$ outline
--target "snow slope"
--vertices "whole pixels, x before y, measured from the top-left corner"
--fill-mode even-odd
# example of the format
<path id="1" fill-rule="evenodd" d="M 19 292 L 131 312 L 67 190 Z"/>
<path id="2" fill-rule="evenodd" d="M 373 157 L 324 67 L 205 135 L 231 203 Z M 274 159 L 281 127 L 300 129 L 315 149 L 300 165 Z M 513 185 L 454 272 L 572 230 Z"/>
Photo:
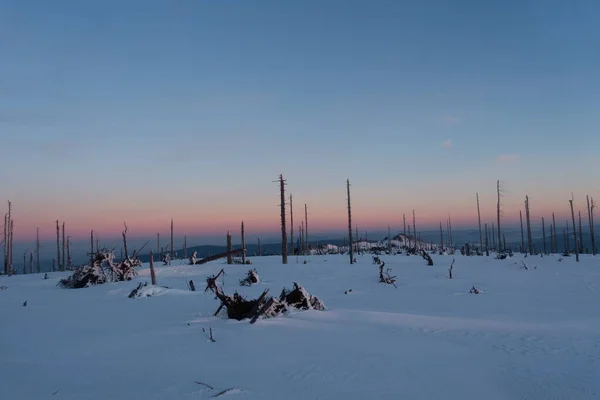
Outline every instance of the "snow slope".
<path id="1" fill-rule="evenodd" d="M 251 258 L 262 282 L 249 288 L 237 285 L 250 266 L 223 264 L 222 260 L 201 266 L 173 265 L 157 268 L 158 283 L 172 289 L 154 288 L 152 297 L 128 299 L 128 294 L 141 281 L 149 281 L 149 270 L 143 269 L 134 281 L 73 290 L 60 289 L 55 286 L 64 273 L 52 273 L 47 281 L 40 275 L 0 277 L 0 307 L 0 399 L 205 399 L 213 397 L 237 399 L 437 399 L 600 399 L 600 258 L 582 256 L 582 262 L 556 256 L 506 259 L 455 256 L 454 280 L 446 278 L 452 256 L 434 256 L 435 266 L 427 267 L 421 257 L 398 255 L 380 257 L 398 278 L 397 288 L 378 283 L 378 272 L 369 255 L 358 256 L 358 264 L 348 265 L 348 256 L 330 255 L 303 258 L 291 257 L 289 265 L 281 265 L 278 257 Z M 327 311 L 295 311 L 287 315 L 250 324 L 212 316 L 220 303 L 204 291 L 204 278 L 225 267 L 224 290 L 255 298 L 267 287 L 275 295 L 296 281 L 325 302 Z M 473 284 L 484 291 L 479 296 L 468 293 Z M 198 292 L 189 292 L 186 281 L 193 279 Z M 208 340 L 211 327 L 216 342 Z M 521 268 L 523 259 L 529 270 Z"/>

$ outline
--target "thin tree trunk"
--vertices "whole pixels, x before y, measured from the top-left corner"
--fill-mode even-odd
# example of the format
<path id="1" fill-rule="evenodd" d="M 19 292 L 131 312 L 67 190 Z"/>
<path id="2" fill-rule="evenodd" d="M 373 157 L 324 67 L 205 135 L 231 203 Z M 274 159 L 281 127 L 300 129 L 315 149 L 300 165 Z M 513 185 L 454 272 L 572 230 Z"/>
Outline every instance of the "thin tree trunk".
<path id="1" fill-rule="evenodd" d="M 403 233 L 406 238 L 407 231 L 406 222 L 406 216 L 404 212 L 403 214 L 403 224 L 404 228 Z"/>
<path id="2" fill-rule="evenodd" d="M 595 238 L 594 221 L 593 216 L 594 206 L 593 199 L 591 199 L 591 206 L 590 204 L 590 200 L 589 196 L 587 196 L 588 218 L 589 222 L 590 234 L 592 253 L 595 257 L 596 253 Z"/>
<path id="3" fill-rule="evenodd" d="M 60 242 L 60 227 L 58 219 L 56 222 L 56 229 L 57 235 L 56 233 L 57 247 L 57 265 L 59 270 L 63 270 L 61 268 L 61 261 Z"/>
<path id="4" fill-rule="evenodd" d="M 495 228 L 493 221 L 491 225 L 492 239 L 492 249 L 494 249 L 497 242 L 496 243 L 495 231 L 496 233 Z"/>
<path id="5" fill-rule="evenodd" d="M 246 264 L 246 251 L 245 236 L 244 223 L 242 220 L 241 227 L 241 236 L 242 256 L 242 263 L 245 264 Z M 286 245 L 287 247 L 287 242 Z"/>
<path id="6" fill-rule="evenodd" d="M 187 254 L 187 236 L 184 236 L 184 242 L 183 255 L 183 259 L 186 260 L 188 259 Z"/>
<path id="7" fill-rule="evenodd" d="M 91 230 L 90 235 L 90 244 L 91 248 L 90 255 L 90 265 L 93 265 L 94 259 L 95 258 L 94 251 L 94 243 L 93 230 Z"/>
<path id="8" fill-rule="evenodd" d="M 571 211 L 573 227 L 574 239 L 575 240 L 574 244 L 576 257 L 576 261 L 579 262 L 579 251 L 577 239 L 577 233 L 575 221 L 575 216 L 573 206 L 573 199 L 571 199 L 570 201 L 569 199 Z"/>
<path id="9" fill-rule="evenodd" d="M 500 191 L 500 182 L 498 179 L 497 184 L 497 195 L 498 199 L 497 204 L 497 222 L 498 242 L 498 247 L 499 245 L 498 251 L 502 251 L 501 240 L 501 231 L 500 220 L 501 212 Z"/>
<path id="10" fill-rule="evenodd" d="M 348 217 L 348 221 L 349 243 L 349 250 L 350 264 L 354 263 L 353 241 L 352 230 L 352 226 L 351 207 L 350 186 L 349 179 L 347 179 L 347 199 Z"/>
<path id="11" fill-rule="evenodd" d="M 294 243 L 294 229 L 293 208 L 293 201 L 292 194 L 290 194 L 290 245 L 290 254 L 293 256 L 295 254 Z"/>
<path id="12" fill-rule="evenodd" d="M 67 267 L 70 268 L 72 267 L 72 260 L 71 249 L 70 240 L 70 236 L 68 236 L 67 239 L 67 257 L 68 262 L 67 263 Z"/>
<path id="13" fill-rule="evenodd" d="M 27 251 L 25 251 L 23 255 L 23 273 L 24 275 L 27 274 L 27 260 L 26 262 Z"/>
<path id="14" fill-rule="evenodd" d="M 62 227 L 62 257 L 61 270 L 63 271 L 65 270 L 66 254 L 66 242 L 65 227 L 65 223 L 63 220 Z"/>
<path id="15" fill-rule="evenodd" d="M 170 232 L 170 258 L 173 259 L 175 258 L 174 241 L 174 229 L 173 218 L 171 219 Z"/>
<path id="16" fill-rule="evenodd" d="M 486 256 L 490 257 L 489 256 L 489 245 L 488 234 L 488 230 L 487 223 L 485 223 L 485 244 Z"/>
<path id="17" fill-rule="evenodd" d="M 39 228 L 37 228 L 36 231 L 36 262 L 37 272 L 40 273 L 41 273 L 40 254 L 40 247 L 39 232 Z"/>
<path id="18" fill-rule="evenodd" d="M 233 257 L 231 253 L 232 249 L 232 238 L 230 232 L 227 232 L 226 240 L 227 242 L 227 253 L 228 251 L 227 260 L 227 264 L 231 265 L 232 263 L 233 265 Z M 286 245 L 287 247 L 287 242 Z"/>
<path id="19" fill-rule="evenodd" d="M 583 237 L 582 232 L 582 224 L 581 211 L 578 212 L 579 224 L 579 253 L 582 254 L 584 253 Z"/>
<path id="20" fill-rule="evenodd" d="M 391 229 L 389 225 L 388 226 L 388 252 L 392 253 L 391 252 L 392 247 L 391 244 Z"/>
<path id="21" fill-rule="evenodd" d="M 544 254 L 547 254 L 546 239 L 545 222 L 544 217 L 542 217 L 542 221 L 543 237 L 543 248 Z"/>
<path id="22" fill-rule="evenodd" d="M 151 277 L 151 281 L 153 286 L 156 285 L 156 277 L 154 268 L 153 255 L 152 250 L 150 250 L 149 253 L 149 262 Z"/>
<path id="23" fill-rule="evenodd" d="M 305 250 L 305 254 L 309 254 L 309 248 L 308 231 L 307 204 L 305 204 L 305 224 L 304 228 L 305 242 L 306 249 Z"/>
<path id="24" fill-rule="evenodd" d="M 523 253 L 525 252 L 524 239 L 524 232 L 522 215 L 522 211 L 521 210 L 519 211 L 520 215 L 520 220 L 521 238 L 521 253 Z"/>
<path id="25" fill-rule="evenodd" d="M 480 249 L 479 253 L 483 254 L 482 251 L 483 246 L 482 229 L 481 224 L 480 205 L 478 193 L 476 193 L 477 203 L 478 220 L 478 224 L 480 240 Z M 440 230 L 441 228 L 441 222 L 440 224 Z"/>
<path id="26" fill-rule="evenodd" d="M 414 250 L 417 251 L 417 237 L 416 224 L 416 220 L 415 211 L 413 208 L 413 227 L 414 245 Z"/>
<path id="27" fill-rule="evenodd" d="M 443 234 L 442 223 L 440 220 L 440 252 L 442 252 L 444 251 L 443 238 Z"/>
<path id="28" fill-rule="evenodd" d="M 554 253 L 558 253 L 558 241 L 556 229 L 555 215 L 556 214 L 552 213 L 552 222 L 554 238 L 554 244 L 555 248 L 554 249 Z"/>
<path id="29" fill-rule="evenodd" d="M 288 264 L 287 255 L 287 237 L 286 222 L 285 199 L 285 181 L 281 173 L 279 178 L 280 188 L 280 203 L 281 211 L 280 213 L 281 221 L 282 245 L 281 243 L 282 257 L 282 264 Z"/>
<path id="30" fill-rule="evenodd" d="M 30 257 L 29 270 L 30 274 L 33 274 L 33 263 L 34 265 L 33 259 L 34 259 L 33 255 L 33 251 L 30 250 Z"/>
<path id="31" fill-rule="evenodd" d="M 530 255 L 533 255 L 533 246 L 531 229 L 530 218 L 530 212 L 528 196 L 526 196 L 525 204 L 527 233 L 528 243 L 528 250 Z"/>

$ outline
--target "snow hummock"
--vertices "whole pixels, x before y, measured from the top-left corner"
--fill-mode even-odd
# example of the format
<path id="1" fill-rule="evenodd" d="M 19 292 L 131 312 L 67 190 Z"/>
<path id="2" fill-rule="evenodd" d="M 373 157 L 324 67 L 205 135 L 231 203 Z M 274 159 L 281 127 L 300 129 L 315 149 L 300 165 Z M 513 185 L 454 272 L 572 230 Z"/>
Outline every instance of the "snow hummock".
<path id="1" fill-rule="evenodd" d="M 370 254 L 357 255 L 357 263 L 350 266 L 347 255 L 291 257 L 289 265 L 282 265 L 279 257 L 254 257 L 251 262 L 262 278 L 259 284 L 240 288 L 239 281 L 248 273 L 245 266 L 224 264 L 222 260 L 199 266 L 176 260 L 167 266 L 156 266 L 157 287 L 145 286 L 142 298 L 129 299 L 128 294 L 142 282 L 150 282 L 150 272 L 145 266 L 132 281 L 98 285 L 78 290 L 59 289 L 55 284 L 69 273 L 50 273 L 48 281 L 40 274 L 0 277 L 0 317 L 0 399 L 208 399 L 216 396 L 240 399 L 466 399 L 476 397 L 488 400 L 521 399 L 592 399 L 600 397 L 600 258 L 583 255 L 579 264 L 574 258 L 514 256 L 501 261 L 491 257 L 432 256 L 436 265 L 429 267 L 421 256 L 379 255 L 397 277 L 397 287 L 379 284 L 378 269 Z M 227 293 L 236 290 L 247 298 L 257 298 L 267 287 L 274 296 L 295 281 L 327 304 L 325 311 L 296 310 L 254 323 L 226 319 L 225 313 L 213 316 L 220 302 L 204 291 L 206 277 L 217 273 L 222 267 L 227 272 L 221 283 Z M 448 279 L 448 269 L 454 257 L 453 280 Z M 194 280 L 197 292 L 188 291 L 188 280 Z M 481 290 L 478 295 L 468 293 L 473 286 Z M 523 270 L 521 260 L 531 268 Z"/>

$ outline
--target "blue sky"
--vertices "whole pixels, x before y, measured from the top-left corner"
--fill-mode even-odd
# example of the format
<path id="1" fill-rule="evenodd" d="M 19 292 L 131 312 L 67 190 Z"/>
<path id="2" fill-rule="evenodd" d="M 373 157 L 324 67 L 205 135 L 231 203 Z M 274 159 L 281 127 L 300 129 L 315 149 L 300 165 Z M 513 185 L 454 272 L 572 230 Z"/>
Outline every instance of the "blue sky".
<path id="1" fill-rule="evenodd" d="M 258 229 L 277 231 L 277 188 L 271 181 L 283 172 L 299 204 L 309 203 L 317 229 L 344 227 L 345 178 L 352 179 L 357 220 L 367 227 L 398 223 L 400 214 L 416 208 L 428 223 L 444 218 L 449 212 L 471 222 L 474 192 L 481 192 L 485 214 L 493 215 L 495 181 L 500 178 L 508 186 L 506 218 L 516 218 L 525 193 L 546 212 L 566 213 L 571 191 L 580 199 L 588 193 L 599 197 L 597 159 L 600 143 L 600 5 L 593 1 L 168 1 L 0 1 L 0 135 L 5 159 L 12 167 L 0 170 L 4 196 L 13 200 L 26 237 L 39 225 L 50 235 L 54 219 L 63 219 L 82 231 L 91 224 L 119 231 L 123 219 L 147 233 L 174 217 L 190 220 L 187 229 L 213 233 L 236 227 L 241 219 L 251 220 Z"/>

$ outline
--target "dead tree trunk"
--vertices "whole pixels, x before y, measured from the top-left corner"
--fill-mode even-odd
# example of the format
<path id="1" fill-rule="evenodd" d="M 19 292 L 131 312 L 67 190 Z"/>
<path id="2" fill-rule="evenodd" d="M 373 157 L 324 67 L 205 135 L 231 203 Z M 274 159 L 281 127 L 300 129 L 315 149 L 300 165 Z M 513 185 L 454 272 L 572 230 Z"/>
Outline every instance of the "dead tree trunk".
<path id="1" fill-rule="evenodd" d="M 242 263 L 245 264 L 246 264 L 246 253 L 245 236 L 244 223 L 242 220 L 241 227 L 241 236 L 242 256 Z"/>
<path id="2" fill-rule="evenodd" d="M 171 219 L 170 232 L 170 258 L 173 259 L 175 258 L 174 247 L 174 230 L 173 219 Z"/>
<path id="3" fill-rule="evenodd" d="M 231 265 L 232 264 L 233 264 L 232 247 L 232 238 L 230 232 L 227 232 L 226 240 L 227 246 L 227 264 Z"/>
<path id="4" fill-rule="evenodd" d="M 530 218 L 530 212 L 528 196 L 527 195 L 525 200 L 526 222 L 527 229 L 528 245 L 528 250 L 530 255 L 533 255 L 533 246 L 531 229 Z"/>
<path id="5" fill-rule="evenodd" d="M 487 223 L 485 223 L 485 242 L 486 256 L 490 257 L 489 256 L 489 245 L 488 234 L 488 230 Z"/>
<path id="6" fill-rule="evenodd" d="M 480 209 L 480 205 L 478 193 L 476 193 L 477 203 L 478 220 L 478 224 L 480 240 L 480 252 L 482 255 L 483 242 L 482 231 L 481 222 Z M 440 224 L 440 230 L 442 229 L 441 226 L 441 221 Z"/>
<path id="7" fill-rule="evenodd" d="M 493 221 L 491 225 L 492 239 L 492 249 L 496 250 L 498 249 L 495 249 L 496 245 L 497 241 L 496 243 L 495 228 Z"/>
<path id="8" fill-rule="evenodd" d="M 123 232 L 122 230 L 123 244 L 125 255 L 125 259 L 128 260 L 129 258 L 127 244 L 127 240 L 126 236 L 128 228 L 125 222 L 124 221 L 124 226 L 125 228 Z"/>
<path id="9" fill-rule="evenodd" d="M 552 215 L 552 220 L 554 240 L 554 253 L 558 253 L 558 240 L 556 230 L 555 214 L 553 212 Z"/>
<path id="10" fill-rule="evenodd" d="M 452 227 L 451 218 L 449 214 L 448 221 L 448 227 L 449 231 L 448 232 L 450 244 L 450 246 L 453 250 L 454 246 L 452 230 Z"/>
<path id="11" fill-rule="evenodd" d="M 443 234 L 442 223 L 440 220 L 440 252 L 441 254 L 444 250 L 443 239 Z"/>
<path id="12" fill-rule="evenodd" d="M 30 250 L 30 257 L 29 270 L 30 274 L 33 274 L 33 251 Z"/>
<path id="13" fill-rule="evenodd" d="M 521 248 L 520 252 L 523 253 L 525 252 L 524 239 L 523 218 L 522 220 L 522 212 L 521 210 L 519 211 L 520 215 L 520 220 L 521 238 Z"/>
<path id="14" fill-rule="evenodd" d="M 414 250 L 416 253 L 417 249 L 417 239 L 416 222 L 416 218 L 415 211 L 413 208 L 413 226 L 414 244 Z"/>
<path id="15" fill-rule="evenodd" d="M 287 244 L 286 216 L 285 205 L 285 181 L 281 173 L 279 179 L 280 187 L 280 205 L 281 211 L 280 209 L 281 226 L 282 242 L 281 246 L 282 256 L 282 264 L 288 264 Z"/>
<path id="16" fill-rule="evenodd" d="M 581 211 L 578 212 L 579 224 L 579 253 L 582 254 L 584 253 L 583 237 L 582 232 L 582 224 Z"/>
<path id="17" fill-rule="evenodd" d="M 72 258 L 70 240 L 70 236 L 68 236 L 67 239 L 67 260 L 67 267 L 70 268 L 72 267 Z"/>
<path id="18" fill-rule="evenodd" d="M 93 230 L 91 230 L 90 233 L 90 265 L 94 265 L 93 264 L 95 258 L 94 251 L 94 243 Z"/>
<path id="19" fill-rule="evenodd" d="M 498 179 L 497 184 L 497 221 L 498 243 L 498 251 L 502 251 L 501 238 L 501 228 L 500 224 L 501 210 L 501 203 L 500 199 L 501 197 L 500 195 L 501 191 L 500 182 Z"/>
<path id="20" fill-rule="evenodd" d="M 575 222 L 575 218 L 573 206 L 573 199 L 569 200 L 571 210 L 574 238 L 575 242 L 574 243 L 576 257 L 576 261 L 579 262 L 579 251 L 577 239 L 577 234 Z"/>
<path id="21" fill-rule="evenodd" d="M 406 224 L 406 216 L 404 212 L 403 214 L 403 233 L 406 238 L 407 231 Z"/>
<path id="22" fill-rule="evenodd" d="M 184 236 L 184 240 L 183 255 L 183 259 L 187 260 L 188 259 L 187 254 L 187 238 L 188 237 Z"/>
<path id="23" fill-rule="evenodd" d="M 352 222 L 351 213 L 351 207 L 350 186 L 349 179 L 347 179 L 347 199 L 348 217 L 348 221 L 349 243 L 349 250 L 350 264 L 354 264 L 353 242 Z M 405 230 L 406 228 L 406 223 L 405 225 Z"/>
<path id="24" fill-rule="evenodd" d="M 151 249 L 149 252 L 149 262 L 150 270 L 152 285 L 156 285 L 156 279 L 153 260 L 153 254 Z"/>
<path id="25" fill-rule="evenodd" d="M 65 227 L 65 223 L 63 220 L 62 227 L 62 257 L 61 270 L 63 271 L 65 270 L 66 256 L 66 242 Z"/>
<path id="26" fill-rule="evenodd" d="M 305 229 L 304 233 L 305 237 L 305 244 L 306 248 L 305 250 L 305 254 L 308 254 L 309 250 L 308 233 L 308 227 L 307 208 L 307 204 L 305 204 Z"/>
<path id="27" fill-rule="evenodd" d="M 58 219 L 56 222 L 56 229 L 57 235 L 56 233 L 57 247 L 57 265 L 60 271 L 61 269 L 62 271 L 61 262 L 60 241 L 60 227 Z"/>
<path id="28" fill-rule="evenodd" d="M 160 238 L 160 233 L 157 233 L 157 254 L 160 254 L 161 253 Z M 161 258 L 162 260 L 162 257 Z"/>
<path id="29" fill-rule="evenodd" d="M 590 234 L 592 253 L 595 257 L 596 253 L 595 239 L 594 220 L 594 206 L 593 197 L 591 200 L 591 205 L 589 196 L 587 196 L 588 218 L 589 222 Z"/>
<path id="30" fill-rule="evenodd" d="M 389 225 L 388 226 L 388 252 L 392 253 L 391 252 L 392 248 L 391 241 L 391 229 Z"/>
<path id="31" fill-rule="evenodd" d="M 37 272 L 40 273 L 41 273 L 40 254 L 40 245 L 39 232 L 39 228 L 37 228 L 36 231 L 36 264 Z"/>
<path id="32" fill-rule="evenodd" d="M 27 274 L 27 260 L 26 262 L 27 251 L 25 251 L 23 255 L 23 273 L 24 275 Z"/>
<path id="33" fill-rule="evenodd" d="M 545 222 L 544 217 L 542 217 L 542 221 L 543 245 L 543 250 L 544 254 L 547 254 L 546 239 Z"/>
<path id="34" fill-rule="evenodd" d="M 293 256 L 295 254 L 294 243 L 294 230 L 293 209 L 293 201 L 292 194 L 290 194 L 290 226 L 290 254 Z"/>

